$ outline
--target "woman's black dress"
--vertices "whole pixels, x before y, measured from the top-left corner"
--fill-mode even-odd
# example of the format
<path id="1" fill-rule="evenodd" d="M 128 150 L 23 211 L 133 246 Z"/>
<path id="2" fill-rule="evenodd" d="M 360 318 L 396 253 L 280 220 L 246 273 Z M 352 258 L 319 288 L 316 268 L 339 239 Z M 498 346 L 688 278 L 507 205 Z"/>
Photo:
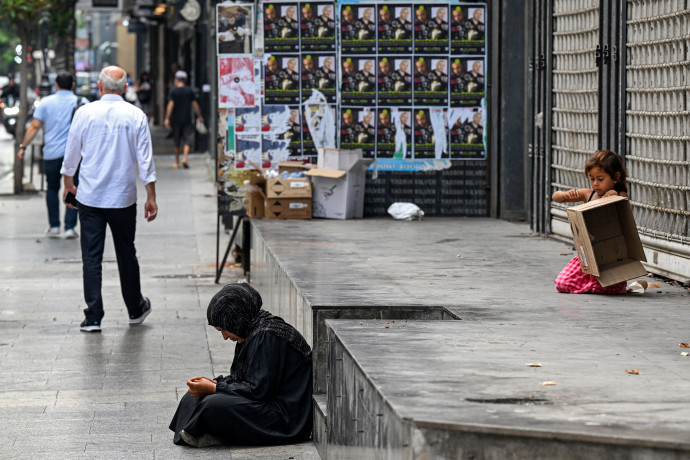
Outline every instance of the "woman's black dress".
<path id="1" fill-rule="evenodd" d="M 174 444 L 185 444 L 179 434 L 182 429 L 195 437 L 210 434 L 226 444 L 239 445 L 262 445 L 298 442 L 308 439 L 312 428 L 312 362 L 282 338 L 268 331 L 261 331 L 242 344 L 237 344 L 230 377 L 217 376 L 216 394 L 196 398 L 187 393 L 182 398 L 169 427 L 175 432 Z M 245 377 L 240 381 L 234 381 L 235 370 L 237 366 L 246 367 Z"/>

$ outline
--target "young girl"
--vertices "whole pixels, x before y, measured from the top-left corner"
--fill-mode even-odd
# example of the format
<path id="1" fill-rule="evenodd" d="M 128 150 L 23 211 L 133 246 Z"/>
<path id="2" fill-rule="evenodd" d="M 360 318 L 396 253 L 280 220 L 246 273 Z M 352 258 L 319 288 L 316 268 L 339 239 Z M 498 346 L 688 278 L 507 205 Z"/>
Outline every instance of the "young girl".
<path id="1" fill-rule="evenodd" d="M 556 202 L 587 202 L 597 199 L 610 196 L 620 196 L 627 197 L 626 172 L 620 156 L 614 152 L 606 150 L 601 150 L 594 153 L 585 166 L 585 172 L 591 184 L 591 189 L 574 189 L 567 191 L 558 191 L 553 194 L 552 200 Z M 626 292 L 626 281 L 605 287 L 601 285 L 595 276 L 582 272 L 578 256 L 575 256 L 560 273 L 555 281 L 557 291 L 565 293 L 583 293 L 622 294 Z"/>

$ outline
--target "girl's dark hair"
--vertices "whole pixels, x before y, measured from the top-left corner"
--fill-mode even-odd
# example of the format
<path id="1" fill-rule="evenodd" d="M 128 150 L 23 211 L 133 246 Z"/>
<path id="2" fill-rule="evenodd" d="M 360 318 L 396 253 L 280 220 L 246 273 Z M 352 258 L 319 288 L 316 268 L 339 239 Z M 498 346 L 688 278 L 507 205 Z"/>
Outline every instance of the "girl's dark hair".
<path id="1" fill-rule="evenodd" d="M 597 167 L 602 169 L 613 179 L 617 181 L 617 185 L 620 184 L 614 189 L 618 192 L 622 191 L 627 193 L 627 174 L 621 158 L 617 153 L 609 150 L 600 150 L 595 152 L 585 165 L 585 173 L 587 176 L 592 168 Z M 616 173 L 620 174 L 617 180 L 616 178 Z"/>

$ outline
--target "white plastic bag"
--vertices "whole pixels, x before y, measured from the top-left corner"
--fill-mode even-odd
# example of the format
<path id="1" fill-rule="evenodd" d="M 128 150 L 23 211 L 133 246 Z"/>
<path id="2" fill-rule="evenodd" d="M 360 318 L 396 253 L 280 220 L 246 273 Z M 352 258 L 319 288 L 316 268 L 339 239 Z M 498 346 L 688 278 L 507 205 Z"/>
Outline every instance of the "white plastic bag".
<path id="1" fill-rule="evenodd" d="M 412 203 L 400 202 L 396 202 L 389 207 L 387 211 L 393 218 L 400 220 L 421 220 L 425 213 L 416 205 Z"/>

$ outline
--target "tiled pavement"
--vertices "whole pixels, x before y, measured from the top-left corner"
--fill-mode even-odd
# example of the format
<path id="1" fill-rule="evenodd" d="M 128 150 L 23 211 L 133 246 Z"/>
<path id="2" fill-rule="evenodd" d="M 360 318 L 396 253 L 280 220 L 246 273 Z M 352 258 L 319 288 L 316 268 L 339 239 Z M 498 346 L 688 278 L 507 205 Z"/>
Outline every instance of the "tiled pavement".
<path id="1" fill-rule="evenodd" d="M 0 195 L 0 410 L 0 459 L 166 459 L 211 458 L 319 459 L 312 443 L 264 448 L 220 447 L 201 449 L 174 446 L 168 426 L 188 378 L 198 375 L 210 376 L 228 372 L 234 347 L 205 323 L 206 304 L 220 286 L 214 284 L 216 227 L 214 186 L 209 179 L 211 168 L 205 155 L 192 156 L 190 170 L 173 170 L 171 156 L 157 156 L 159 218 L 149 224 L 139 218 L 136 244 L 141 267 L 143 294 L 151 298 L 153 311 L 142 326 L 130 327 L 120 292 L 112 241 L 108 236 L 103 267 L 105 310 L 102 333 L 89 334 L 78 331 L 84 309 L 79 240 L 45 239 L 46 217 L 43 194 Z M 235 282 L 243 276 L 241 270 L 227 267 L 220 282 Z M 139 204 L 145 199 L 140 185 Z"/>

